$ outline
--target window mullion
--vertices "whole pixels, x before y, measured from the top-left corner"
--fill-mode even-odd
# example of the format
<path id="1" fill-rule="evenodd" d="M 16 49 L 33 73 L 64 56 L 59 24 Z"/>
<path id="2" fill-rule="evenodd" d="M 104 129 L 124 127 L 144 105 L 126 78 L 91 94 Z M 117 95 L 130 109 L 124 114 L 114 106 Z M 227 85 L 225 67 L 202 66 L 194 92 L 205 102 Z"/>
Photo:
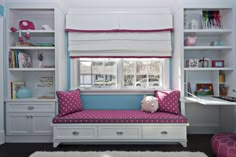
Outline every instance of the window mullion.
<path id="1" fill-rule="evenodd" d="M 123 59 L 120 59 L 117 63 L 117 87 L 121 88 L 124 87 L 124 79 L 123 81 L 124 78 L 123 73 L 124 75 L 123 66 Z"/>

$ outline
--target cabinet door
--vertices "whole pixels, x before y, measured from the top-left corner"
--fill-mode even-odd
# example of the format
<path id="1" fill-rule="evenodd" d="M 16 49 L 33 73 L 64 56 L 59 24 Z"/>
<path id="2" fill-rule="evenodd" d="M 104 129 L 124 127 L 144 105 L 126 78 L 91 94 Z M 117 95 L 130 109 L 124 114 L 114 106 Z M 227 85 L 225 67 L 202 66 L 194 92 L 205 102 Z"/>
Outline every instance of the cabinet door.
<path id="1" fill-rule="evenodd" d="M 30 124 L 31 135 L 52 135 L 52 130 L 53 130 L 51 125 L 53 117 L 55 116 L 54 113 L 31 113 Z"/>
<path id="2" fill-rule="evenodd" d="M 29 117 L 28 113 L 7 113 L 6 124 L 6 134 L 9 135 L 29 135 L 30 131 L 30 115 Z"/>

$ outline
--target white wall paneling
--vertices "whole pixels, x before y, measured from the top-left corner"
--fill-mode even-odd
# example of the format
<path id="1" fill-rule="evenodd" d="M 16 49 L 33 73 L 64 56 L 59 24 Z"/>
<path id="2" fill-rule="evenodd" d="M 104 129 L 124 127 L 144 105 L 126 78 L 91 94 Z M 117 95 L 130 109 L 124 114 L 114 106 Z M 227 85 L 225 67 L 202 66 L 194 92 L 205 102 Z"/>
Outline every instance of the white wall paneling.
<path id="1" fill-rule="evenodd" d="M 5 138 L 4 123 L 4 118 L 5 120 L 4 115 L 4 81 L 3 83 L 4 77 L 3 79 L 4 75 L 4 59 L 3 50 L 4 52 L 3 45 L 3 37 L 4 39 L 3 31 L 4 33 L 3 29 L 4 25 L 3 23 L 4 19 L 3 16 L 0 16 L 0 144 L 3 144 L 5 142 Z"/>

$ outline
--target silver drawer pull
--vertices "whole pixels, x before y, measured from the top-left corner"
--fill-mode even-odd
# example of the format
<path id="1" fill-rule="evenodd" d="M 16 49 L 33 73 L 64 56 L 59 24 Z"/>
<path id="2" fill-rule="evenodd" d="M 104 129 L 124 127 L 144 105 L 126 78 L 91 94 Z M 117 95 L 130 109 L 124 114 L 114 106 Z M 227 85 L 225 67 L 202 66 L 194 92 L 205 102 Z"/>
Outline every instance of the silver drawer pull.
<path id="1" fill-rule="evenodd" d="M 35 108 L 32 106 L 28 106 L 28 110 L 33 110 Z"/>
<path id="2" fill-rule="evenodd" d="M 79 132 L 77 131 L 73 131 L 72 134 L 75 135 L 79 135 Z"/>
<path id="3" fill-rule="evenodd" d="M 123 135 L 123 132 L 121 131 L 117 131 L 116 134 L 119 135 Z"/>
<path id="4" fill-rule="evenodd" d="M 161 134 L 165 135 L 169 133 L 166 131 L 161 131 Z"/>

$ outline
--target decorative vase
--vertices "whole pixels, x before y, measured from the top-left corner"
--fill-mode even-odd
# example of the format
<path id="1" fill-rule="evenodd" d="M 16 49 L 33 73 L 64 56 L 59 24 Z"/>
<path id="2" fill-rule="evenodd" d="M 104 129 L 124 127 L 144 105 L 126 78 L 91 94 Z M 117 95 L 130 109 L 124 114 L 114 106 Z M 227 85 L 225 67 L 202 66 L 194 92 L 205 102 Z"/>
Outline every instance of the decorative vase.
<path id="1" fill-rule="evenodd" d="M 32 97 L 32 93 L 31 92 L 27 87 L 23 86 L 17 91 L 16 96 L 18 98 L 27 98 Z"/>
<path id="2" fill-rule="evenodd" d="M 39 68 L 43 68 L 43 64 L 42 61 L 39 61 Z"/>

